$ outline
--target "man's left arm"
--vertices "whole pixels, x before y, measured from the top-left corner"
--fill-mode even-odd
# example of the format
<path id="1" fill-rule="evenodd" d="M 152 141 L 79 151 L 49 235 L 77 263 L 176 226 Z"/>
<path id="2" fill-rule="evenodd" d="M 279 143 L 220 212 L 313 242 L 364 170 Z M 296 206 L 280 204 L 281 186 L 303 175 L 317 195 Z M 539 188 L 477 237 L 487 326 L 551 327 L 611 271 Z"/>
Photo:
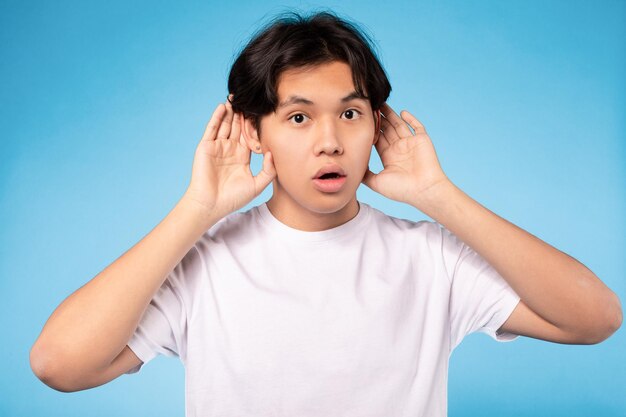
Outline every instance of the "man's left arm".
<path id="1" fill-rule="evenodd" d="M 373 190 L 391 199 L 407 203 L 425 213 L 454 234 L 488 262 L 504 279 L 521 299 L 513 312 L 498 331 L 505 332 L 561 343 L 578 344 L 594 344 L 605 340 L 622 325 L 622 311 L 619 299 L 595 274 L 578 261 L 490 211 L 471 198 L 449 180 L 441 168 L 432 141 L 420 121 L 405 109 L 399 115 L 385 102 L 380 110 L 380 123 L 375 124 L 375 146 L 385 169 L 376 174 L 368 169 L 361 181 Z"/>
<path id="2" fill-rule="evenodd" d="M 475 201 L 447 179 L 421 193 L 418 202 L 411 204 L 432 218 L 458 237 L 486 260 L 506 281 L 522 300 L 498 331 L 516 334 L 559 343 L 578 344 L 594 344 L 605 340 L 622 325 L 622 311 L 619 299 L 595 274 L 581 263 L 529 233 L 495 214 Z"/>

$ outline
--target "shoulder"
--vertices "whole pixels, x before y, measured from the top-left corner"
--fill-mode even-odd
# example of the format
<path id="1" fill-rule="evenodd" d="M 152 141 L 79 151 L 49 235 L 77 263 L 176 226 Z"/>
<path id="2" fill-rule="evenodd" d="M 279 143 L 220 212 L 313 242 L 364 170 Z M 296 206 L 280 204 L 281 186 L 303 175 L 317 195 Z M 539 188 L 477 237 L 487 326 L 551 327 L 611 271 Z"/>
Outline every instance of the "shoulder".
<path id="1" fill-rule="evenodd" d="M 199 278 L 205 275 L 205 269 L 209 263 L 235 248 L 240 248 L 250 244 L 250 234 L 255 230 L 251 210 L 243 212 L 234 212 L 221 219 L 202 234 L 171 272 L 168 280 L 172 286 L 194 288 Z M 235 242 L 246 242 L 240 244 Z"/>
<path id="2" fill-rule="evenodd" d="M 234 212 L 221 219 L 205 232 L 201 237 L 200 242 L 204 241 L 205 243 L 216 242 L 222 242 L 227 240 L 242 239 L 256 230 L 256 224 L 255 220 L 257 207 L 253 207 L 245 211 L 238 212 Z"/>
<path id="3" fill-rule="evenodd" d="M 400 239 L 402 243 L 415 253 L 428 256 L 447 262 L 454 259 L 458 259 L 461 254 L 469 249 L 458 237 L 439 223 L 431 220 L 413 220 L 392 216 L 370 206 L 372 220 L 372 225 L 387 239 Z"/>
<path id="4" fill-rule="evenodd" d="M 429 220 L 412 220 L 405 218 L 398 217 L 390 215 L 374 207 L 368 206 L 371 214 L 373 224 L 391 233 L 402 234 L 417 237 L 424 239 L 436 241 L 441 241 L 442 235 L 446 230 L 439 223 Z"/>
<path id="5" fill-rule="evenodd" d="M 385 247 L 389 247 L 393 254 L 400 254 L 403 258 L 411 260 L 413 267 L 421 279 L 427 279 L 427 277 L 445 277 L 445 279 L 435 280 L 448 289 L 451 282 L 450 276 L 458 260 L 463 254 L 466 249 L 466 245 L 452 233 L 438 222 L 430 220 L 413 220 L 389 215 L 379 210 L 372 208 L 373 228 L 379 230 Z"/>

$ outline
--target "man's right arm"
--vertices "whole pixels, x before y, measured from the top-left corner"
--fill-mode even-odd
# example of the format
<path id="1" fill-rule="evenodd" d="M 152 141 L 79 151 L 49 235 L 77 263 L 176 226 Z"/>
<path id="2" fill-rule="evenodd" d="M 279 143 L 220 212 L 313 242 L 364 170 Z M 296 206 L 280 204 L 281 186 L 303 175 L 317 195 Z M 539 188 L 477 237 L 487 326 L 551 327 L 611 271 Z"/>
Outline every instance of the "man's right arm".
<path id="1" fill-rule="evenodd" d="M 72 294 L 59 305 L 48 320 L 30 352 L 31 367 L 38 378 L 51 387 L 64 392 L 82 390 L 106 383 L 137 365 L 140 361 L 126 345 L 137 327 L 144 311 L 168 275 L 182 259 L 204 232 L 219 220 L 221 215 L 207 218 L 205 209 L 192 200 L 183 198 L 155 228 L 139 242 L 91 280 Z"/>
<path id="2" fill-rule="evenodd" d="M 241 129 L 243 115 L 233 112 L 232 104 L 228 101 L 217 106 L 196 149 L 190 183 L 183 197 L 170 213 L 144 238 L 89 282 L 69 296 L 51 315 L 30 352 L 31 369 L 44 383 L 60 391 L 75 391 L 102 385 L 136 366 L 141 360 L 126 346 L 150 302 L 169 274 L 183 258 L 203 233 L 225 216 L 240 209 L 260 194 L 277 175 L 270 151 L 264 154 L 262 170 L 254 177 L 250 169 L 251 148 L 261 149 L 260 141 L 246 141 Z"/>

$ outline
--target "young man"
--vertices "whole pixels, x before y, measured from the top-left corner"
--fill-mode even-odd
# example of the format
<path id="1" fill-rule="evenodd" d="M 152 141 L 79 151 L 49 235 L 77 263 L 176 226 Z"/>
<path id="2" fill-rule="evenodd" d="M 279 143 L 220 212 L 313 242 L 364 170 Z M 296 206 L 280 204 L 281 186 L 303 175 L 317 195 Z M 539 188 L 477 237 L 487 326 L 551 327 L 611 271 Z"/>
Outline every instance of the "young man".
<path id="1" fill-rule="evenodd" d="M 391 90 L 385 74 L 365 40 L 354 27 L 328 13 L 311 17 L 279 20 L 259 34 L 243 51 L 231 70 L 228 101 L 216 108 L 196 152 L 191 181 L 181 201 L 151 233 L 59 306 L 46 324 L 31 352 L 31 364 L 38 377 L 58 391 L 76 391 L 101 385 L 124 373 L 133 373 L 158 354 L 179 356 L 186 367 L 186 413 L 190 416 L 366 416 L 444 416 L 447 412 L 447 373 L 449 356 L 465 335 L 479 330 L 502 342 L 521 335 L 560 343 L 589 344 L 606 340 L 622 323 L 619 299 L 584 265 L 482 207 L 454 185 L 441 169 L 432 143 L 421 123 L 407 111 L 397 114 L 385 102 Z M 356 190 L 361 183 L 389 198 L 412 205 L 435 220 L 416 222 L 393 218 L 356 199 Z M 274 192 L 270 200 L 243 213 L 237 212 L 272 182 Z M 367 168 L 373 144 L 385 167 L 376 175 Z M 251 151 L 264 154 L 262 171 L 254 177 L 249 168 Z"/>

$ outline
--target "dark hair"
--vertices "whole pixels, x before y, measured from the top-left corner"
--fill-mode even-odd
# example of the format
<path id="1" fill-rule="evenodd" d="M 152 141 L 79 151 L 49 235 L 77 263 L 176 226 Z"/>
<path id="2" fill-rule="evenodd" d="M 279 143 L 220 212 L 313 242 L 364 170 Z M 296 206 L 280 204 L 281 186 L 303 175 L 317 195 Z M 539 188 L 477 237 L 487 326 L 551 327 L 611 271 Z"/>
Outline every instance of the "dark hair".
<path id="1" fill-rule="evenodd" d="M 370 100 L 372 110 L 379 110 L 390 94 L 391 86 L 384 70 L 373 51 L 373 44 L 368 36 L 354 24 L 338 17 L 331 12 L 325 11 L 306 17 L 292 11 L 279 15 L 258 31 L 237 57 L 231 69 L 228 80 L 228 91 L 234 95 L 231 103 L 235 112 L 240 112 L 246 118 L 252 118 L 254 124 L 260 132 L 260 118 L 276 110 L 278 104 L 277 89 L 277 80 L 281 73 L 289 69 L 303 67 L 310 67 L 334 61 L 344 62 L 351 67 L 353 80 L 356 90 L 362 97 Z"/>

